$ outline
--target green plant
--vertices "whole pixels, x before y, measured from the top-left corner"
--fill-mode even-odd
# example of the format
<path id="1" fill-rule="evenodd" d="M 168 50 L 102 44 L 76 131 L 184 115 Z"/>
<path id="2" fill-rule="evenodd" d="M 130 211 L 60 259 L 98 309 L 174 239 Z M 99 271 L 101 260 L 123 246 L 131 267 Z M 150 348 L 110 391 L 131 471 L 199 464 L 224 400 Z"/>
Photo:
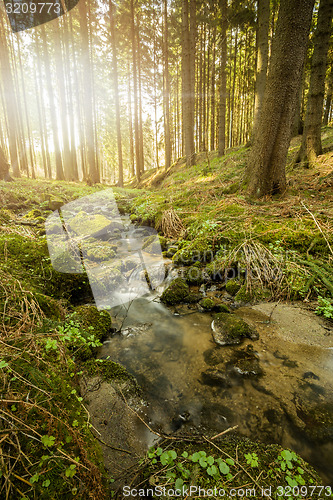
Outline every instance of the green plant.
<path id="1" fill-rule="evenodd" d="M 317 315 L 322 315 L 326 318 L 333 318 L 333 302 L 331 299 L 325 298 L 321 296 L 318 296 L 318 305 L 315 311 Z"/>
<path id="2" fill-rule="evenodd" d="M 259 463 L 259 459 L 257 454 L 255 453 L 247 453 L 249 454 L 245 454 L 244 456 L 248 465 L 249 465 L 253 468 L 258 467 Z"/>
<path id="3" fill-rule="evenodd" d="M 304 469 L 300 466 L 298 457 L 296 453 L 287 449 L 283 449 L 278 456 L 276 462 L 278 465 L 278 470 L 282 471 L 285 475 L 284 477 L 285 481 L 291 488 L 295 488 L 299 486 L 305 485 L 305 481 L 303 477 Z M 285 498 L 291 499 L 296 497 L 292 496 L 288 496 Z M 296 498 L 303 498 L 298 496 Z"/>

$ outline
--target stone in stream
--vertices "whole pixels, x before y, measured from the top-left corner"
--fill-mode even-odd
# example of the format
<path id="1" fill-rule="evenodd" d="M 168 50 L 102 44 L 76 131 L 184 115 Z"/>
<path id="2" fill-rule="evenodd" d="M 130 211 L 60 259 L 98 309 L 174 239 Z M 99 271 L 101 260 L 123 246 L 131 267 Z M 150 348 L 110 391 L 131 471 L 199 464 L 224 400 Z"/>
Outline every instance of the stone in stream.
<path id="1" fill-rule="evenodd" d="M 174 305 L 179 303 L 185 301 L 185 300 L 189 294 L 189 288 L 185 280 L 181 278 L 176 278 L 164 291 L 161 296 L 161 301 L 168 305 Z"/>
<path id="2" fill-rule="evenodd" d="M 202 381 L 205 385 L 214 386 L 218 386 L 222 387 L 227 388 L 231 387 L 231 383 L 229 378 L 227 374 L 225 372 L 218 369 L 212 368 L 210 368 L 205 371 L 201 373 Z"/>
<path id="3" fill-rule="evenodd" d="M 219 313 L 214 316 L 212 324 L 213 336 L 214 340 L 217 344 L 222 346 L 227 345 L 236 345 L 241 343 L 245 337 L 253 340 L 257 340 L 259 337 L 258 331 L 251 327 L 242 319 L 233 314 L 227 313 Z"/>
<path id="4" fill-rule="evenodd" d="M 259 357 L 253 350 L 252 346 L 248 345 L 246 349 L 240 349 L 235 351 L 230 361 L 226 364 L 227 372 L 232 376 L 244 378 L 249 378 L 258 377 L 263 375 L 263 371 L 260 365 L 259 361 Z"/>

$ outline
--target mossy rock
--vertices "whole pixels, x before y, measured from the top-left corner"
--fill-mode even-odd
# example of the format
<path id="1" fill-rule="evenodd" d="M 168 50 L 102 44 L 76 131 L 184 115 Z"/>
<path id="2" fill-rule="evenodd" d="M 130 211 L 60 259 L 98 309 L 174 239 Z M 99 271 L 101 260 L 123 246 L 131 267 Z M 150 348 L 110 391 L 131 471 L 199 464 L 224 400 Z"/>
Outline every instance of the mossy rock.
<path id="1" fill-rule="evenodd" d="M 236 350 L 233 355 L 231 360 L 226 364 L 227 371 L 233 376 L 240 378 L 248 378 L 259 377 L 263 375 L 263 371 L 260 364 L 259 356 L 252 350 L 252 345 L 248 345 L 246 349 Z"/>
<path id="2" fill-rule="evenodd" d="M 248 290 L 246 284 L 243 284 L 239 289 L 235 296 L 235 300 L 236 302 L 249 303 L 252 301 L 253 301 L 254 297 L 253 293 Z"/>
<path id="3" fill-rule="evenodd" d="M 214 310 L 217 312 L 231 313 L 231 311 L 229 307 L 225 304 L 223 303 L 219 303 L 215 305 Z"/>
<path id="4" fill-rule="evenodd" d="M 165 257 L 170 258 L 171 258 L 175 255 L 178 250 L 178 246 L 174 245 L 172 245 L 168 247 L 165 253 Z"/>
<path id="5" fill-rule="evenodd" d="M 212 325 L 214 341 L 219 345 L 236 345 L 241 343 L 244 338 L 249 338 L 252 340 L 257 340 L 259 336 L 257 331 L 251 327 L 242 319 L 233 314 L 223 313 L 219 313 L 214 316 L 214 319 Z"/>
<path id="6" fill-rule="evenodd" d="M 111 225 L 116 227 L 115 222 L 111 221 L 101 214 L 89 214 L 83 211 L 81 211 L 71 218 L 68 224 L 70 230 L 75 231 L 73 232 L 82 237 L 85 236 L 92 236 L 102 232 L 111 226 Z M 120 229 L 122 226 L 120 223 Z"/>
<path id="7" fill-rule="evenodd" d="M 227 388 L 231 387 L 231 382 L 226 372 L 215 368 L 210 368 L 205 371 L 201 373 L 201 376 L 203 384 L 211 386 L 217 386 Z"/>
<path id="8" fill-rule="evenodd" d="M 36 219 L 43 216 L 41 215 L 43 215 L 40 209 L 33 209 L 27 213 L 24 217 L 24 218 L 29 219 Z"/>
<path id="9" fill-rule="evenodd" d="M 306 435 L 312 441 L 316 443 L 324 443 L 329 441 L 333 442 L 333 404 L 329 402 L 325 402 L 316 404 L 298 400 L 296 404 L 297 412 L 298 417 L 304 422 Z"/>
<path id="10" fill-rule="evenodd" d="M 117 245 L 110 243 L 110 242 L 98 240 L 98 239 L 91 238 L 84 243 L 84 254 L 88 259 L 93 261 L 98 262 L 109 260 L 115 257 L 116 253 Z"/>
<path id="11" fill-rule="evenodd" d="M 195 265 L 193 265 L 186 270 L 185 275 L 186 282 L 191 285 L 199 285 L 204 282 L 203 269 Z"/>
<path id="12" fill-rule="evenodd" d="M 232 280 L 228 280 L 226 284 L 226 290 L 230 295 L 235 296 L 240 289 L 241 287 L 241 285 L 239 281 L 234 279 L 230 279 Z"/>
<path id="13" fill-rule="evenodd" d="M 199 303 L 199 307 L 200 305 L 204 310 L 209 311 L 213 310 L 216 304 L 214 300 L 212 298 L 206 297 L 202 299 L 201 299 Z"/>
<path id="14" fill-rule="evenodd" d="M 64 320 L 65 312 L 64 308 L 61 303 L 57 300 L 44 294 L 36 293 L 35 296 L 42 311 L 43 311 L 47 318 L 55 320 Z"/>
<path id="15" fill-rule="evenodd" d="M 85 365 L 90 375 L 94 376 L 99 374 L 105 381 L 109 382 L 113 380 L 120 380 L 129 381 L 127 380 L 135 381 L 134 377 L 127 371 L 125 367 L 120 364 L 108 359 L 96 359 L 92 360 L 89 360 Z"/>
<path id="16" fill-rule="evenodd" d="M 186 303 L 189 304 L 195 304 L 199 302 L 202 298 L 202 296 L 200 293 L 196 293 L 192 292 L 194 293 L 189 293 L 185 300 Z"/>
<path id="17" fill-rule="evenodd" d="M 153 234 L 152 236 L 146 237 L 144 241 L 141 249 L 149 253 L 156 254 L 160 254 L 161 252 L 162 247 L 161 240 L 162 237 L 158 237 L 160 236 L 156 234 Z M 166 247 L 165 244 L 163 250 L 167 248 Z"/>
<path id="18" fill-rule="evenodd" d="M 215 366 L 220 364 L 224 361 L 222 353 L 222 349 L 218 348 L 219 347 L 215 347 L 204 351 L 203 355 L 205 363 L 210 366 Z"/>
<path id="19" fill-rule="evenodd" d="M 91 327 L 93 328 L 92 332 L 97 340 L 101 342 L 106 339 L 111 329 L 112 322 L 110 314 L 106 311 L 99 311 L 95 306 L 87 305 L 83 305 L 75 308 L 74 316 L 76 320 L 78 320 L 80 324 L 83 328 L 87 328 Z"/>
<path id="20" fill-rule="evenodd" d="M 178 265 L 190 265 L 196 262 L 200 262 L 205 263 L 209 262 L 213 259 L 214 255 L 212 244 L 211 242 L 204 238 L 198 238 L 194 240 L 187 242 L 177 251 L 173 257 L 173 262 Z"/>
<path id="21" fill-rule="evenodd" d="M 189 294 L 189 288 L 185 280 L 181 278 L 176 278 L 167 288 L 161 295 L 161 301 L 167 305 L 174 305 L 179 303 L 185 301 L 185 300 Z"/>

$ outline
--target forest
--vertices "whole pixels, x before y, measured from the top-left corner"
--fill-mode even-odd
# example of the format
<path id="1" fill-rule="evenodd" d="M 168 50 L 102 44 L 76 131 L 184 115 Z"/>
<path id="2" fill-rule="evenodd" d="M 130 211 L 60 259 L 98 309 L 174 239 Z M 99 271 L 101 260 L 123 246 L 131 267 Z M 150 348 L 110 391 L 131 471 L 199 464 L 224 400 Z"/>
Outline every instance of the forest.
<path id="1" fill-rule="evenodd" d="M 3 0 L 0 9 L 0 500 L 22 499 L 201 498 L 333 499 L 333 238 L 332 227 L 333 203 L 333 0 L 58 0 Z"/>

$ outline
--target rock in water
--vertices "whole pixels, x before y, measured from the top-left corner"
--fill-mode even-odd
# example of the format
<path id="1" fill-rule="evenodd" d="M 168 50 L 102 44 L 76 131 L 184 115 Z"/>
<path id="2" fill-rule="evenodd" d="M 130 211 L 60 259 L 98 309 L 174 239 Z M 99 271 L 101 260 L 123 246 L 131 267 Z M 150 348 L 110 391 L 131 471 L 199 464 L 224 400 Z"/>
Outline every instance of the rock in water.
<path id="1" fill-rule="evenodd" d="M 214 386 L 218 386 L 222 387 L 227 388 L 231 387 L 231 382 L 226 373 L 218 369 L 212 368 L 210 368 L 205 371 L 201 373 L 202 380 L 205 385 Z"/>
<path id="2" fill-rule="evenodd" d="M 161 296 L 161 301 L 168 305 L 174 305 L 179 303 L 185 300 L 189 294 L 189 288 L 185 280 L 181 278 L 176 278 L 166 289 Z"/>
<path id="3" fill-rule="evenodd" d="M 250 326 L 242 319 L 233 314 L 223 313 L 219 313 L 214 316 L 212 324 L 213 336 L 215 342 L 219 345 L 236 345 L 241 343 L 244 338 L 249 338 L 252 340 L 257 340 L 259 336 L 258 332 Z"/>

